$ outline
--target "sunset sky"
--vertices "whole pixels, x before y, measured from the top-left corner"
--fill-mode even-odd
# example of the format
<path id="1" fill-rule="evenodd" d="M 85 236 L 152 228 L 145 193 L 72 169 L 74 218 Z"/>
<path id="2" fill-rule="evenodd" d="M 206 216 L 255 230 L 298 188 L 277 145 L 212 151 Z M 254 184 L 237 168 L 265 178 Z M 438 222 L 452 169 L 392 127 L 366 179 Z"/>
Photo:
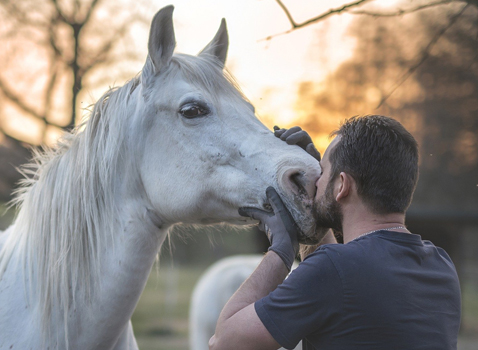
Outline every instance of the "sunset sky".
<path id="1" fill-rule="evenodd" d="M 287 34 L 278 35 L 292 28 L 284 12 L 275 0 L 248 0 L 234 1 L 212 0 L 186 0 L 164 1 L 155 0 L 147 2 L 152 11 L 145 16 L 151 19 L 156 11 L 169 4 L 176 6 L 173 16 L 177 43 L 176 52 L 196 54 L 212 39 L 218 28 L 222 18 L 226 18 L 230 43 L 226 66 L 235 77 L 245 94 L 256 107 L 258 117 L 270 128 L 275 124 L 286 127 L 295 124 L 300 125 L 296 108 L 301 102 L 298 98 L 298 87 L 301 82 L 308 81 L 318 83 L 331 73 L 343 62 L 352 56 L 356 40 L 348 35 L 348 27 L 355 16 L 345 13 L 332 16 L 325 20 L 299 29 Z M 78 98 L 81 108 L 86 108 L 96 101 L 109 87 L 121 85 L 128 79 L 141 70 L 144 58 L 128 68 L 132 75 L 119 78 L 116 71 L 103 68 L 93 71 L 85 81 L 89 81 Z M 327 11 L 342 6 L 351 1 L 337 0 L 287 0 L 283 3 L 288 7 L 295 21 L 300 23 Z M 38 143 L 43 127 L 40 121 L 22 116 L 15 117 L 13 109 L 7 120 L 3 121 L 3 127 L 13 135 L 32 143 Z M 131 26 L 134 50 L 142 57 L 146 58 L 147 50 L 148 30 L 147 26 L 137 27 Z M 99 6 L 95 13 L 95 20 L 106 22 L 114 20 L 106 9 Z M 50 128 L 47 133 L 46 141 L 52 143 L 56 137 L 60 135 L 60 129 Z M 377 0 L 372 3 L 383 8 L 396 4 L 397 0 Z M 139 6 L 138 3 L 122 0 L 113 5 L 118 7 Z M 35 64 L 41 70 L 41 63 L 33 56 L 24 59 L 34 60 L 26 65 Z M 328 140 L 322 137 L 318 142 L 319 149 L 325 148 Z M 68 112 L 68 100 L 61 99 L 65 116 Z M 29 72 L 30 77 L 34 77 L 36 73 Z M 103 76 L 97 79 L 94 74 Z M 271 35 L 272 39 L 266 40 Z"/>

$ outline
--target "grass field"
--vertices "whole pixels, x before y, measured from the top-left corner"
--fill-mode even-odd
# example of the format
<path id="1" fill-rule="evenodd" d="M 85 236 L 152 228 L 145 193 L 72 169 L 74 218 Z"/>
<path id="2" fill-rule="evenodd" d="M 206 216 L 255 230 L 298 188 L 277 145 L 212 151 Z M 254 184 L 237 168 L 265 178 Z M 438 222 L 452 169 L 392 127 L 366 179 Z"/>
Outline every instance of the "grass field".
<path id="1" fill-rule="evenodd" d="M 162 266 L 160 272 L 153 270 L 132 319 L 134 329 L 140 350 L 184 350 L 189 348 L 188 343 L 188 321 L 189 303 L 193 288 L 195 284 L 204 270 L 200 268 L 185 268 L 166 266 Z"/>
<path id="2" fill-rule="evenodd" d="M 463 333 L 471 335 L 475 335 L 477 338 L 476 349 L 478 349 L 478 284 L 466 283 L 463 288 L 462 295 L 462 329 Z"/>

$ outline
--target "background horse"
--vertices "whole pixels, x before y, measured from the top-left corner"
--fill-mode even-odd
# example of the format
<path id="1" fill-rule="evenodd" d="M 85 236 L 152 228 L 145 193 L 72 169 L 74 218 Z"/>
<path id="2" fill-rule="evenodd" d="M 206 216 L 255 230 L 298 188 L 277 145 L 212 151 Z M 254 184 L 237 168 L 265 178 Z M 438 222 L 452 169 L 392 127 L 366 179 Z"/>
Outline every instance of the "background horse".
<path id="1" fill-rule="evenodd" d="M 194 288 L 191 300 L 189 312 L 189 342 L 190 346 L 189 350 L 209 350 L 208 344 L 209 340 L 215 332 L 217 321 L 221 311 L 229 299 L 246 279 L 252 274 L 263 258 L 264 254 L 255 254 L 253 255 L 238 255 L 225 258 L 218 261 L 209 267 L 200 278 Z M 302 349 L 302 343 L 300 342 L 295 349 L 297 350 Z M 292 270 L 298 266 L 297 262 L 293 263 Z"/>
<path id="2" fill-rule="evenodd" d="M 0 236 L 0 348 L 31 349 L 137 349 L 130 319 L 160 248 L 171 226 L 182 223 L 203 224 L 222 222 L 248 225 L 252 220 L 238 216 L 237 209 L 242 206 L 267 208 L 265 189 L 271 185 L 277 189 L 307 236 L 316 234 L 313 222 L 302 214 L 299 197 L 313 197 L 320 168 L 317 161 L 297 146 L 290 146 L 278 139 L 255 117 L 252 105 L 244 98 L 223 68 L 228 46 L 228 37 L 224 19 L 213 40 L 196 56 L 174 54 L 175 40 L 172 18 L 173 7 L 169 6 L 158 12 L 152 21 L 148 45 L 148 57 L 140 75 L 123 86 L 109 91 L 96 103 L 88 121 L 71 134 L 66 135 L 56 148 L 36 155 L 36 162 L 27 169 L 30 178 L 25 180 L 16 201 L 20 209 L 15 223 Z"/>

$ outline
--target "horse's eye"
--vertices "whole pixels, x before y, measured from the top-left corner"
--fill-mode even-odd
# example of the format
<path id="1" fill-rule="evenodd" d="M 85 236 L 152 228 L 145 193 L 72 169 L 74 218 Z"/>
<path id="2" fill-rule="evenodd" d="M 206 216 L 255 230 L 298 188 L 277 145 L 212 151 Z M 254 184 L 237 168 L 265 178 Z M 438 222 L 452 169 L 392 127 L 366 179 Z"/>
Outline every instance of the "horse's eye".
<path id="1" fill-rule="evenodd" d="M 195 104 L 188 104 L 182 107 L 181 108 L 179 112 L 180 112 L 183 117 L 190 119 L 200 117 L 208 115 L 210 111 L 207 107 L 194 103 Z"/>

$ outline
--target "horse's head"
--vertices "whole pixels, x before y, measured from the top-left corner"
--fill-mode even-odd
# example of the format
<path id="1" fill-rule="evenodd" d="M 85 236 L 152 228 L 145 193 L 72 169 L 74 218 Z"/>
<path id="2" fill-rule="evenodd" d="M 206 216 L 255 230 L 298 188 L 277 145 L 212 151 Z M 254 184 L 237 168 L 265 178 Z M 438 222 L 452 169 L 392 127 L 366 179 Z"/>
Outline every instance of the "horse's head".
<path id="1" fill-rule="evenodd" d="M 291 146 L 275 137 L 255 116 L 254 108 L 242 95 L 224 69 L 228 45 L 228 35 L 224 19 L 213 40 L 196 56 L 174 54 L 175 40 L 172 18 L 173 6 L 160 10 L 153 19 L 148 44 L 149 56 L 137 86 L 132 95 L 138 102 L 135 117 L 136 124 L 144 130 L 134 135 L 147 135 L 140 140 L 133 141 L 139 145 L 142 156 L 139 167 L 141 180 L 152 209 L 164 224 L 227 222 L 237 224 L 251 223 L 250 219 L 239 216 L 238 208 L 243 206 L 267 208 L 265 189 L 274 185 L 308 237 L 316 236 L 315 223 L 310 215 L 305 215 L 304 206 L 310 206 L 316 190 L 315 183 L 321 170 L 318 161 L 297 146 Z"/>

